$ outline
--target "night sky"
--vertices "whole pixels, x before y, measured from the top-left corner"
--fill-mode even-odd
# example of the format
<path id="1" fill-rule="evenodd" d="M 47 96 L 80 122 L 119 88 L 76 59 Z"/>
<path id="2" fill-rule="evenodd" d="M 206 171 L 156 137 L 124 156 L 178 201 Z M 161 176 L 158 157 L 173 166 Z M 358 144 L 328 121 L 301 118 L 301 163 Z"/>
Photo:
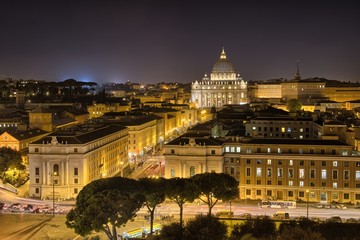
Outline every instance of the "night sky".
<path id="1" fill-rule="evenodd" d="M 300 73 L 303 78 L 314 77 L 322 77 L 343 81 L 360 81 L 360 9 L 356 3 L 343 1 L 316 3 L 309 1 L 229 1 L 149 0 L 145 1 L 129 0 L 108 1 L 52 0 L 42 1 L 30 0 L 24 1 L 6 0 L 1 2 L 0 27 L 0 80 L 9 77 L 15 79 L 34 79 L 52 81 L 62 81 L 69 78 L 73 78 L 79 81 L 110 82 L 124 82 L 128 81 L 142 83 L 175 82 L 188 83 L 202 78 L 205 73 L 210 73 L 213 65 L 218 59 L 223 46 L 237 73 L 247 80 L 263 80 L 275 78 L 293 78 L 296 71 L 296 61 L 300 60 Z"/>

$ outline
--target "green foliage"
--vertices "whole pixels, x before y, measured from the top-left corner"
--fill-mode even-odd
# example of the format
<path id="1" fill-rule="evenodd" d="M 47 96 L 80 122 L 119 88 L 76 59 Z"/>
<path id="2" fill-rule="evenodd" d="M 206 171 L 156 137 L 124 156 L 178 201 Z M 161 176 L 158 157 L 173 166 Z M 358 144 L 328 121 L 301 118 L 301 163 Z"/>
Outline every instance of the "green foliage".
<path id="1" fill-rule="evenodd" d="M 180 210 L 180 227 L 182 226 L 183 212 L 183 205 L 187 202 L 192 202 L 197 198 L 199 197 L 200 193 L 193 180 L 188 178 L 172 178 L 166 180 L 166 187 L 165 189 L 166 197 L 173 201 L 179 206 Z"/>
<path id="2" fill-rule="evenodd" d="M 161 240 L 179 240 L 183 239 L 183 232 L 184 230 L 179 224 L 175 223 L 171 223 L 170 225 L 165 225 L 161 230 L 159 238 Z"/>
<path id="3" fill-rule="evenodd" d="M 289 99 L 287 103 L 287 109 L 291 112 L 296 112 L 301 110 L 302 106 L 302 104 L 300 100 L 298 99 Z"/>
<path id="4" fill-rule="evenodd" d="M 239 182 L 234 178 L 228 174 L 222 173 L 205 173 L 203 174 L 198 174 L 194 175 L 191 179 L 193 179 L 197 187 L 199 192 L 201 193 L 199 199 L 208 205 L 209 211 L 209 215 L 211 215 L 211 210 L 216 204 L 219 200 L 228 201 L 238 197 L 239 195 L 239 190 L 238 188 Z"/>
<path id="5" fill-rule="evenodd" d="M 150 213 L 150 235 L 152 235 L 153 227 L 154 214 L 156 207 L 165 201 L 165 185 L 166 187 L 165 181 L 167 181 L 163 178 L 142 178 L 138 180 L 141 188 L 141 193 L 142 193 L 145 199 L 144 203 Z"/>
<path id="6" fill-rule="evenodd" d="M 0 172 L 7 170 L 10 168 L 16 168 L 19 170 L 24 170 L 26 167 L 22 164 L 22 160 L 20 152 L 7 147 L 3 147 L 1 148 L 0 149 Z"/>
<path id="7" fill-rule="evenodd" d="M 265 239 L 270 239 L 275 237 L 276 235 L 276 227 L 274 221 L 273 221 L 269 218 L 266 218 L 262 219 L 253 219 L 245 221 L 243 224 L 238 225 L 238 224 L 234 226 L 233 230 L 231 233 L 231 239 L 239 239 L 245 236 L 250 234 L 250 235 L 258 239 L 264 238 Z"/>
<path id="8" fill-rule="evenodd" d="M 107 234 L 109 239 L 116 239 L 117 235 L 116 228 L 128 223 L 126 222 L 136 216 L 136 212 L 141 208 L 145 198 L 138 192 L 139 186 L 135 180 L 117 177 L 96 180 L 85 186 L 79 194 L 76 201 L 76 207 L 69 212 L 66 217 L 67 218 L 66 223 L 67 227 L 76 229 L 75 232 L 83 236 L 87 235 L 92 231 L 102 231 Z"/>
<path id="9" fill-rule="evenodd" d="M 277 239 L 280 240 L 296 240 L 300 239 L 305 240 L 324 240 L 324 238 L 322 238 L 320 233 L 312 231 L 310 228 L 303 228 L 299 226 L 288 226 L 283 229 L 283 231 L 279 235 Z"/>
<path id="10" fill-rule="evenodd" d="M 185 230 L 183 234 L 184 238 L 182 239 L 191 240 L 223 240 L 227 239 L 227 225 L 224 223 L 220 221 L 215 217 L 211 215 L 198 215 L 194 218 L 196 219 L 189 220 L 185 228 Z"/>

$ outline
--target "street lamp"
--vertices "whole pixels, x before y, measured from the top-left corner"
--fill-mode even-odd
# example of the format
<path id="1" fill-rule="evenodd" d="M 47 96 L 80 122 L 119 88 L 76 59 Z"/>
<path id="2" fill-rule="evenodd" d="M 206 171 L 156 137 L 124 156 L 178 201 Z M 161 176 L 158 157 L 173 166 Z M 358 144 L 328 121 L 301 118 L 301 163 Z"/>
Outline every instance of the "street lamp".
<path id="1" fill-rule="evenodd" d="M 163 162 L 159 161 L 159 165 L 160 169 L 159 174 L 161 178 L 162 176 L 162 172 L 161 163 Z"/>
<path id="2" fill-rule="evenodd" d="M 53 216 L 55 216 L 55 181 L 54 177 L 57 176 L 57 172 L 50 172 L 49 174 L 52 178 L 53 194 Z"/>
<path id="3" fill-rule="evenodd" d="M 306 206 L 307 210 L 307 219 L 309 216 L 309 190 L 308 189 L 306 190 L 307 196 L 307 202 Z"/>

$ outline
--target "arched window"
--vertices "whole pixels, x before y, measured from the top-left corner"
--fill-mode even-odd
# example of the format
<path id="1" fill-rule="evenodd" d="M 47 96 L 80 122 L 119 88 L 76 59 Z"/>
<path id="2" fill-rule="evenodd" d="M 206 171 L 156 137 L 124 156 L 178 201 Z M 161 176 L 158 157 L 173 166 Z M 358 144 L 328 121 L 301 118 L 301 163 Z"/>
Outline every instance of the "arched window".
<path id="1" fill-rule="evenodd" d="M 58 164 L 54 164 L 53 167 L 53 174 L 55 175 L 59 175 L 59 165 Z"/>

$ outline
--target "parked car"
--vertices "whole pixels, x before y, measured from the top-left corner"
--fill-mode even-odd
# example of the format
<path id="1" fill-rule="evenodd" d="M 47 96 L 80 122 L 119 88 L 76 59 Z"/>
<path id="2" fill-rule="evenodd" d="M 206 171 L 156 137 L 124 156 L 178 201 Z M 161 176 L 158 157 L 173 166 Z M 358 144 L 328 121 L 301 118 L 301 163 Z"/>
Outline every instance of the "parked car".
<path id="1" fill-rule="evenodd" d="M 326 222 L 334 222 L 341 223 L 342 221 L 341 217 L 339 216 L 333 216 L 331 217 L 326 219 Z"/>
<path id="2" fill-rule="evenodd" d="M 347 209 L 347 207 L 343 204 L 339 204 L 335 206 L 338 208 L 341 209 Z"/>
<path id="3" fill-rule="evenodd" d="M 288 212 L 276 212 L 272 217 L 273 219 L 278 220 L 289 220 L 290 218 L 290 216 Z"/>
<path id="4" fill-rule="evenodd" d="M 251 219 L 252 217 L 253 216 L 249 213 L 244 213 L 240 215 L 239 218 L 247 219 Z"/>
<path id="5" fill-rule="evenodd" d="M 218 211 L 216 214 L 217 217 L 233 217 L 234 215 L 233 211 Z"/>

